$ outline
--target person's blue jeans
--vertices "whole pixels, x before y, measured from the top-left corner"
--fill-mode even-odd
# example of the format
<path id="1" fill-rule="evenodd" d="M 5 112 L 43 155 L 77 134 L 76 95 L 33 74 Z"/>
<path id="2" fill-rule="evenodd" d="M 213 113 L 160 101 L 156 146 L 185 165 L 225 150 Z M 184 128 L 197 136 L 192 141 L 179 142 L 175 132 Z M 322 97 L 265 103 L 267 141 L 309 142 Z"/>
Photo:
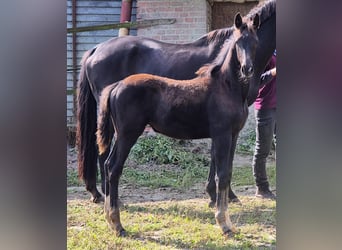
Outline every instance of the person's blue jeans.
<path id="1" fill-rule="evenodd" d="M 252 164 L 253 170 L 253 174 L 255 179 L 256 185 L 260 188 L 268 188 L 269 186 L 266 170 L 266 161 L 271 149 L 273 137 L 275 136 L 276 116 L 276 108 L 272 109 L 267 109 L 255 110 L 256 130 L 256 138 L 254 154 Z"/>

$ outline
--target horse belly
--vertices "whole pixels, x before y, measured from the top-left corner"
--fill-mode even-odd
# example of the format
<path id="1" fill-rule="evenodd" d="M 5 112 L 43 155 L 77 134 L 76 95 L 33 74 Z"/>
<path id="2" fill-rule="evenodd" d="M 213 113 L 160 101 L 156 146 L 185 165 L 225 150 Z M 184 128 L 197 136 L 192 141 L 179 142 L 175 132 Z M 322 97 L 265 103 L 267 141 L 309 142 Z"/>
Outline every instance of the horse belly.
<path id="1" fill-rule="evenodd" d="M 197 109 L 175 109 L 171 111 L 163 110 L 159 110 L 157 117 L 149 123 L 156 132 L 166 135 L 170 137 L 181 139 L 194 139 L 207 138 L 210 136 L 207 116 L 205 114 L 202 110 Z"/>

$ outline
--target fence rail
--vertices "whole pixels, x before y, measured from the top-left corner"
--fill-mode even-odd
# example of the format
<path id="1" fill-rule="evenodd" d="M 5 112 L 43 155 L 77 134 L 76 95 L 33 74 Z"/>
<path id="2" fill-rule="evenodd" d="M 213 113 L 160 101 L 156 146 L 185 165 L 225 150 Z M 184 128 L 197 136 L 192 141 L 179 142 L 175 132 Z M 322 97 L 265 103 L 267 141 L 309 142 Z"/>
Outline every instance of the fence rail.
<path id="1" fill-rule="evenodd" d="M 84 32 L 88 31 L 103 30 L 113 29 L 128 28 L 144 28 L 159 25 L 165 25 L 172 24 L 176 22 L 176 19 L 151 19 L 149 20 L 144 20 L 132 22 L 117 23 L 107 24 L 92 26 L 88 26 L 72 28 L 67 28 L 67 33 Z"/>

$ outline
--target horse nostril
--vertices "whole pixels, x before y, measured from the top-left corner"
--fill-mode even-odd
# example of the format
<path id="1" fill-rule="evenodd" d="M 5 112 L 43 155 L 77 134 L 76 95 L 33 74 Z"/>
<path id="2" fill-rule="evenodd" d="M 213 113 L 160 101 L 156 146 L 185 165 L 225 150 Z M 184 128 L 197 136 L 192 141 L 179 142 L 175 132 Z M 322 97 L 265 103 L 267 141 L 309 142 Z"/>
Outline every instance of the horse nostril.
<path id="1" fill-rule="evenodd" d="M 253 73 L 253 67 L 249 67 L 248 70 L 248 72 L 249 74 Z"/>
<path id="2" fill-rule="evenodd" d="M 242 69 L 242 73 L 245 75 L 250 76 L 253 72 L 254 70 L 252 66 L 248 67 L 247 66 L 243 66 Z"/>

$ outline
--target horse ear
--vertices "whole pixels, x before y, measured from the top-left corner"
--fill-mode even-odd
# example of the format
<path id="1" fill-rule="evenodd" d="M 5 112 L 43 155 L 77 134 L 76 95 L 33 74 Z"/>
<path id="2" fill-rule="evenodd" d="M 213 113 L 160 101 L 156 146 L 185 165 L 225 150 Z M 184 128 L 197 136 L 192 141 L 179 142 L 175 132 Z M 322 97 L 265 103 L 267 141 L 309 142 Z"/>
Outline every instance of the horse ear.
<path id="1" fill-rule="evenodd" d="M 260 26 L 260 19 L 259 14 L 257 14 L 254 16 L 253 23 L 253 27 L 255 30 L 259 28 Z"/>
<path id="2" fill-rule="evenodd" d="M 235 15 L 234 22 L 235 26 L 238 30 L 241 26 L 242 24 L 242 18 L 239 12 Z"/>

